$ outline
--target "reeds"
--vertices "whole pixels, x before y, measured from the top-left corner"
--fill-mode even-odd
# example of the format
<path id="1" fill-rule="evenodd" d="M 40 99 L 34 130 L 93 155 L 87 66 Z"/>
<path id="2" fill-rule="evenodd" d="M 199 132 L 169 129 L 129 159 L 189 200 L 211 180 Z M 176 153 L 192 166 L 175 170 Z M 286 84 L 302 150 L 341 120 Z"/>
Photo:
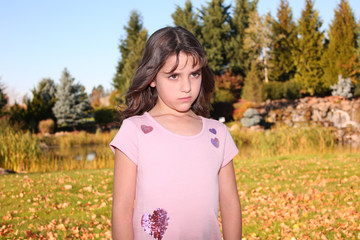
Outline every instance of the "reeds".
<path id="1" fill-rule="evenodd" d="M 0 167 L 13 170 L 19 172 L 26 171 L 31 168 L 33 161 L 38 159 L 41 155 L 40 140 L 32 135 L 30 132 L 25 132 L 21 130 L 19 126 L 12 126 L 8 123 L 7 119 L 0 119 Z"/>
<path id="2" fill-rule="evenodd" d="M 323 153 L 331 151 L 335 148 L 336 142 L 334 134 L 327 128 L 316 125 L 306 125 L 295 127 L 291 127 L 284 125 L 278 125 L 270 130 L 262 131 L 256 131 L 242 130 L 233 125 L 231 133 L 240 151 L 239 155 L 246 158 L 259 157 L 267 157 L 292 154 L 305 153 Z"/>
<path id="3" fill-rule="evenodd" d="M 114 157 L 108 146 L 110 142 L 116 134 L 117 130 L 109 132 L 101 132 L 99 131 L 94 134 L 85 132 L 65 133 L 47 136 L 37 135 L 22 131 L 17 126 L 10 126 L 5 119 L 0 119 L 0 166 L 18 172 L 44 172 L 64 170 L 85 169 L 109 168 L 113 167 Z M 337 146 L 334 135 L 329 129 L 319 126 L 314 125 L 294 127 L 289 127 L 285 125 L 276 125 L 271 130 L 261 131 L 256 131 L 242 130 L 234 122 L 230 131 L 240 151 L 239 158 L 252 158 L 267 157 L 305 153 L 331 153 L 336 149 L 344 149 L 341 147 Z M 90 152 L 96 149 L 96 157 L 90 161 L 86 159 L 86 152 Z M 45 150 L 49 147 L 56 147 L 57 152 Z M 77 146 L 76 151 L 73 147 Z"/>

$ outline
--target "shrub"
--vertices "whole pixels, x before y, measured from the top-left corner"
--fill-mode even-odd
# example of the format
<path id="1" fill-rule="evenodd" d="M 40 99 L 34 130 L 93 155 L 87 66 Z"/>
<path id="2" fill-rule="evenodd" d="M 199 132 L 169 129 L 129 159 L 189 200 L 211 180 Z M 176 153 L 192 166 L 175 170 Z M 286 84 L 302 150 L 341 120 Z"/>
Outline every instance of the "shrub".
<path id="1" fill-rule="evenodd" d="M 249 101 L 244 100 L 240 100 L 240 101 L 234 104 L 233 105 L 235 109 L 233 112 L 233 119 L 236 121 L 241 120 L 239 119 L 243 118 L 244 112 L 249 108 L 253 106 L 253 103 Z"/>
<path id="2" fill-rule="evenodd" d="M 40 133 L 45 134 L 50 134 L 54 133 L 55 125 L 55 123 L 53 119 L 45 119 L 47 120 L 43 120 L 39 122 L 38 128 Z"/>
<path id="3" fill-rule="evenodd" d="M 263 84 L 259 76 L 259 70 L 257 64 L 254 62 L 252 62 L 250 71 L 247 75 L 244 82 L 244 88 L 243 86 L 241 97 L 250 101 L 257 102 L 262 102 L 263 100 L 263 92 L 262 87 L 263 89 Z"/>
<path id="4" fill-rule="evenodd" d="M 246 127 L 250 127 L 259 124 L 261 120 L 260 117 L 259 112 L 253 108 L 248 108 L 244 113 L 244 115 L 242 119 L 241 120 L 242 125 Z"/>
<path id="5" fill-rule="evenodd" d="M 360 96 L 360 78 L 359 80 L 358 78 L 357 83 L 354 89 L 354 96 L 355 98 L 359 98 Z"/>
<path id="6" fill-rule="evenodd" d="M 103 126 L 108 124 L 114 122 L 115 117 L 117 113 L 116 110 L 110 107 L 99 107 L 94 110 L 94 114 L 95 122 L 100 125 Z"/>
<path id="7" fill-rule="evenodd" d="M 333 96 L 340 96 L 346 98 L 352 98 L 353 96 L 352 92 L 353 86 L 353 85 L 350 78 L 343 79 L 342 75 L 339 75 L 337 84 L 332 85 L 331 87 Z"/>
<path id="8" fill-rule="evenodd" d="M 299 84 L 294 80 L 289 80 L 291 81 L 283 82 L 273 82 L 265 83 L 263 86 L 264 95 L 265 99 L 269 99 L 274 100 L 279 99 L 283 99 L 283 98 L 292 100 L 297 99 L 301 97 L 301 88 Z"/>

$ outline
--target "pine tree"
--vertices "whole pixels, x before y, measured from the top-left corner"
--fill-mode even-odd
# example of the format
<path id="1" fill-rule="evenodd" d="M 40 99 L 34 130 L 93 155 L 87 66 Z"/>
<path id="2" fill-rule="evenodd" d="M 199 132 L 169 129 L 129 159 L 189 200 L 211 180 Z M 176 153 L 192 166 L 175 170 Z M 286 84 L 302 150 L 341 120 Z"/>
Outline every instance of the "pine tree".
<path id="1" fill-rule="evenodd" d="M 90 104 L 87 95 L 85 91 L 85 87 L 78 83 L 74 83 L 75 79 L 71 76 L 67 69 L 65 68 L 60 79 L 60 83 L 57 87 L 56 94 L 56 102 L 53 108 L 53 112 L 57 120 L 57 125 L 62 125 L 75 127 L 81 123 L 87 115 L 87 111 L 90 110 Z"/>
<path id="2" fill-rule="evenodd" d="M 244 78 L 249 69 L 250 64 L 249 59 L 249 55 L 244 46 L 245 35 L 245 31 L 249 26 L 249 18 L 250 10 L 251 6 L 248 0 L 236 0 L 234 9 L 233 14 L 232 23 L 231 40 L 229 44 L 228 56 L 230 62 L 229 67 L 232 74 L 236 75 L 240 74 Z"/>
<path id="3" fill-rule="evenodd" d="M 5 105 L 7 104 L 8 100 L 7 96 L 4 92 L 4 88 L 1 82 L 0 83 L 0 116 L 2 111 L 2 110 Z"/>
<path id="4" fill-rule="evenodd" d="M 96 87 L 93 87 L 92 91 L 90 95 L 90 103 L 92 108 L 95 108 L 100 106 L 101 104 L 100 100 L 104 95 L 104 89 L 102 85 L 100 85 Z"/>
<path id="5" fill-rule="evenodd" d="M 268 50 L 270 42 L 270 26 L 271 18 L 270 13 L 263 17 L 259 16 L 257 9 L 250 11 L 249 26 L 246 30 L 244 45 L 245 50 L 249 53 L 249 60 L 254 61 L 260 66 L 264 69 L 263 77 L 265 78 L 265 82 L 268 82 L 267 65 L 268 54 Z"/>
<path id="6" fill-rule="evenodd" d="M 242 98 L 250 101 L 257 102 L 261 102 L 263 99 L 262 88 L 262 82 L 260 79 L 258 71 L 258 67 L 256 61 L 252 61 L 251 68 L 245 79 L 244 84 L 244 86 L 242 90 Z"/>
<path id="7" fill-rule="evenodd" d="M 295 78 L 305 92 L 311 95 L 324 93 L 326 89 L 323 82 L 323 71 L 321 63 L 324 47 L 323 48 L 324 35 L 321 30 L 322 23 L 319 17 L 319 13 L 314 8 L 314 0 L 306 0 L 305 8 L 302 11 L 301 17 L 299 20 L 298 30 L 299 36 L 297 47 L 294 53 L 294 58 L 296 69 Z"/>
<path id="8" fill-rule="evenodd" d="M 329 28 L 328 34 L 329 38 L 329 43 L 323 57 L 324 79 L 328 87 L 336 83 L 338 79 L 338 75 L 342 75 L 345 79 L 349 77 L 354 79 L 359 72 L 359 59 L 356 51 L 358 35 L 357 28 L 353 12 L 347 0 L 342 0 L 334 11 L 335 15 Z"/>
<path id="9" fill-rule="evenodd" d="M 176 26 L 180 26 L 188 30 L 194 34 L 198 39 L 201 39 L 201 31 L 200 26 L 198 20 L 198 14 L 195 14 L 193 10 L 193 6 L 191 2 L 191 0 L 187 0 L 185 3 L 185 7 L 182 9 L 178 4 L 175 11 L 171 16 L 173 20 L 174 25 Z"/>
<path id="10" fill-rule="evenodd" d="M 357 32 L 356 30 L 357 40 L 357 46 L 356 44 L 357 50 L 357 54 L 359 62 L 360 62 L 360 18 L 357 25 Z M 360 83 L 360 78 L 359 81 Z"/>
<path id="11" fill-rule="evenodd" d="M 128 25 L 124 27 L 127 35 L 125 39 L 120 40 L 120 44 L 119 47 L 121 55 L 121 59 L 119 61 L 116 69 L 116 73 L 113 79 L 113 85 L 120 94 L 120 98 L 119 99 L 120 103 L 125 103 L 125 95 L 129 87 L 138 65 L 142 57 L 146 41 L 148 36 L 146 28 L 143 28 L 141 17 L 139 13 L 135 11 L 132 11 Z"/>
<path id="12" fill-rule="evenodd" d="M 209 65 L 212 70 L 215 74 L 220 75 L 224 70 L 225 66 L 227 66 L 229 62 L 228 57 L 226 54 L 227 45 L 230 39 L 230 20 L 231 20 L 229 12 L 230 5 L 225 7 L 224 0 L 211 0 L 206 7 L 202 7 L 201 13 L 202 25 L 203 46 L 207 54 Z"/>
<path id="13" fill-rule="evenodd" d="M 54 107 L 55 101 L 56 86 L 53 80 L 49 78 L 44 78 L 38 84 L 37 88 L 32 89 L 32 95 L 33 95 L 32 99 L 27 99 L 25 103 L 26 105 L 26 110 L 25 119 L 24 119 L 29 129 L 37 133 L 38 129 L 38 125 L 41 120 L 50 119 L 48 118 L 56 119 L 51 109 Z"/>
<path id="14" fill-rule="evenodd" d="M 287 0 L 281 0 L 279 7 L 277 10 L 277 18 L 272 22 L 271 31 L 271 43 L 269 55 L 269 80 L 278 81 L 287 81 L 293 77 L 296 69 L 292 56 L 292 52 L 296 44 L 296 25 L 292 18 L 292 11 L 289 5 Z"/>

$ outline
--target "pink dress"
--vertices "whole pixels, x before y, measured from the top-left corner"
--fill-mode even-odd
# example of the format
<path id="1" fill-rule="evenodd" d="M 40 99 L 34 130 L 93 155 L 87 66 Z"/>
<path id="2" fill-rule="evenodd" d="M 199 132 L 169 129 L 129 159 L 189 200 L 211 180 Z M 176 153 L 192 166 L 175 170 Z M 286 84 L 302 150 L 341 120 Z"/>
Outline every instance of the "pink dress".
<path id="1" fill-rule="evenodd" d="M 214 240 L 222 239 L 218 222 L 219 193 L 218 176 L 219 170 L 230 162 L 237 154 L 238 150 L 230 134 L 225 125 L 215 120 L 202 118 L 203 126 L 202 130 L 199 134 L 192 136 L 184 136 L 176 134 L 166 129 L 161 125 L 147 112 L 140 116 L 136 116 L 125 119 L 119 131 L 110 144 L 114 152 L 116 147 L 129 157 L 137 166 L 136 194 L 133 218 L 133 225 L 135 240 L 159 239 L 170 240 L 184 240 L 189 239 Z"/>

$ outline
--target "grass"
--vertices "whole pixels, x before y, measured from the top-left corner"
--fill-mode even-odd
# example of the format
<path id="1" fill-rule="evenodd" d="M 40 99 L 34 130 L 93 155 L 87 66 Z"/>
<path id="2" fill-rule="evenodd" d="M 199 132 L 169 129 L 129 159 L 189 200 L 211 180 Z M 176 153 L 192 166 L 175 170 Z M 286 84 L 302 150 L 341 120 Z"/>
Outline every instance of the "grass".
<path id="1" fill-rule="evenodd" d="M 243 213 L 243 239 L 360 239 L 360 152 L 346 153 L 339 151 L 330 153 L 296 154 L 257 158 L 246 158 L 238 156 L 234 161 L 236 176 Z M 44 173 L 22 174 L 0 176 L 0 214 L 2 218 L 0 237 L 7 239 L 43 238 L 72 239 L 111 239 L 111 226 L 112 180 L 113 174 L 111 169 L 100 169 L 96 170 L 79 170 Z"/>
<path id="2" fill-rule="evenodd" d="M 108 146 L 111 140 L 116 135 L 116 130 L 102 133 L 98 131 L 94 134 L 88 133 L 82 131 L 74 133 L 64 133 L 55 135 L 47 136 L 32 134 L 30 132 L 21 130 L 20 126 L 11 126 L 6 119 L 0 119 L 0 167 L 20 172 L 43 172 L 64 170 L 85 169 L 109 168 L 113 166 L 113 155 Z M 80 161 L 64 155 L 70 148 L 75 146 L 79 149 L 94 148 L 101 150 L 97 152 L 96 161 L 89 162 L 83 159 Z M 48 154 L 48 147 L 59 149 L 57 154 Z"/>

